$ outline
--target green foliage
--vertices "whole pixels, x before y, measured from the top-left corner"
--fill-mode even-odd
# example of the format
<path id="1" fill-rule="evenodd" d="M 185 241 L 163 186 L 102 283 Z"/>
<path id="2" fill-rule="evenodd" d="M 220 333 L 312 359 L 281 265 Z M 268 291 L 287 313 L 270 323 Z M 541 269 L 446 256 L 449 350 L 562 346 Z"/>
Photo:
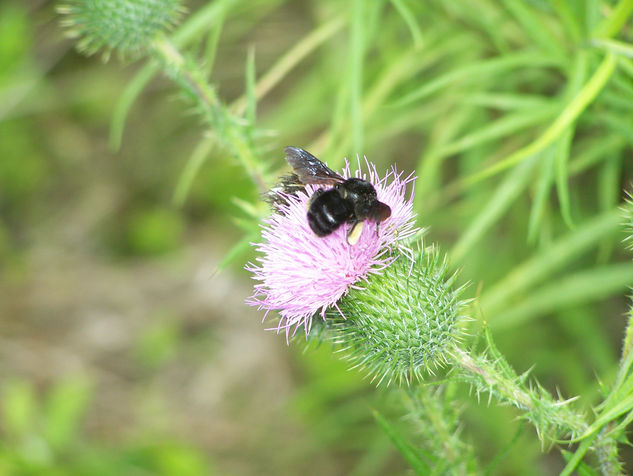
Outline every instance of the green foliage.
<path id="1" fill-rule="evenodd" d="M 150 327 L 146 331 L 141 337 L 137 345 L 136 352 L 137 358 L 142 364 L 151 368 L 158 368 L 167 362 L 177 354 L 178 350 L 178 346 L 181 340 L 178 328 L 173 320 L 163 319 L 159 319 Z"/>
<path id="2" fill-rule="evenodd" d="M 30 46 L 30 41 L 29 36 L 31 33 L 26 10 L 22 8 L 19 4 L 5 3 L 0 8 L 0 71 L 8 71 L 14 69 Z M 1 79 L 6 80 L 6 76 Z"/>
<path id="3" fill-rule="evenodd" d="M 0 209 L 4 203 L 7 213 L 27 212 L 38 194 L 42 191 L 46 183 L 46 175 L 48 166 L 41 153 L 37 144 L 31 141 L 32 130 L 30 126 L 19 121 L 6 121 L 0 129 L 0 155 L 5 158 L 0 163 Z"/>
<path id="4" fill-rule="evenodd" d="M 174 212 L 166 209 L 142 209 L 130 214 L 123 238 L 123 250 L 135 255 L 158 255 L 178 248 L 182 238 L 183 226 L 181 217 Z"/>
<path id="5" fill-rule="evenodd" d="M 7 380 L 3 386 L 2 398 L 3 444 L 0 450 L 0 470 L 5 474 L 41 475 L 72 475 L 93 474 L 97 475 L 128 474 L 139 470 L 169 476 L 214 474 L 210 461 L 193 447 L 158 437 L 148 443 L 131 441 L 117 446 L 97 444 L 86 439 L 81 423 L 93 398 L 93 385 L 80 376 L 62 380 L 51 387 L 44 395 L 40 395 L 28 381 L 20 379 Z"/>
<path id="6" fill-rule="evenodd" d="M 431 463 L 437 468 L 437 461 L 430 455 L 425 455 L 429 462 L 420 456 L 421 450 L 417 449 L 407 441 L 405 437 L 386 419 L 379 412 L 374 412 L 374 417 L 377 422 L 389 437 L 402 455 L 410 465 L 415 474 L 420 475 L 429 474 L 431 470 Z"/>
<path id="7" fill-rule="evenodd" d="M 60 32 L 50 28 L 53 11 L 47 1 L 27 6 L 12 2 L 0 5 L 0 274 L 3 364 L 1 474 L 260 474 L 262 466 L 275 474 L 404 474 L 406 465 L 421 474 L 628 474 L 633 464 L 624 448 L 633 413 L 631 302 L 633 206 L 621 191 L 631 186 L 633 133 L 633 4 L 630 0 L 550 1 L 377 1 L 219 0 L 188 3 L 188 15 L 177 1 L 61 1 L 61 21 L 81 52 L 139 60 L 131 68 L 85 60 L 65 51 Z M 258 220 L 269 211 L 259 198 L 281 172 L 284 145 L 303 146 L 335 167 L 364 153 L 381 168 L 417 171 L 415 206 L 431 240 L 448 253 L 448 264 L 437 250 L 406 279 L 421 280 L 420 290 L 405 285 L 404 259 L 397 261 L 401 287 L 389 269 L 365 291 L 353 290 L 342 304 L 354 319 L 329 318 L 313 341 L 345 327 L 353 362 L 372 377 L 426 383 L 419 388 L 377 390 L 331 357 L 328 345 L 271 365 L 268 333 L 256 340 L 239 319 L 242 307 L 225 308 L 223 296 L 240 295 L 238 267 L 258 233 Z M 439 322 L 416 293 L 430 284 L 441 287 L 444 328 L 431 326 L 443 352 L 428 354 L 430 340 L 405 341 L 402 329 L 386 320 L 397 313 L 396 291 L 409 296 L 408 319 Z M 104 313 L 127 323 L 124 332 L 99 331 L 115 343 L 82 355 L 83 325 Z M 222 273 L 179 266 L 158 269 L 151 257 L 169 252 L 178 265 L 207 255 Z M 175 292 L 152 290 L 150 310 L 132 299 L 144 292 L 142 267 Z M 199 272 L 213 297 L 211 313 L 185 292 Z M 60 378 L 54 359 L 42 361 L 39 350 L 51 349 L 71 369 L 79 362 L 87 377 Z M 136 416 L 148 407 L 152 418 L 126 418 L 116 430 L 98 426 L 122 408 Z M 374 324 L 390 336 L 391 361 L 370 345 Z M 178 414 L 176 402 L 188 402 L 184 382 L 196 381 L 197 404 Z M 249 352 L 256 352 L 263 365 L 254 374 L 244 370 Z M 103 257 L 101 243 L 112 243 L 120 253 L 115 264 Z M 462 299 L 473 298 L 473 305 L 462 310 L 454 290 L 468 280 Z M 188 338 L 193 334 L 212 337 L 194 348 Z M 194 437 L 182 435 L 191 422 L 198 422 Z M 487 336 L 478 348 L 469 334 Z M 103 130 L 110 121 L 110 135 L 108 152 Z M 173 401 L 163 402 L 165 390 L 177 394 Z M 454 317 L 468 313 L 475 322 Z"/>
<path id="8" fill-rule="evenodd" d="M 433 473 L 438 474 L 472 474 L 477 473 L 477 464 L 472 446 L 463 441 L 459 433 L 461 412 L 457 407 L 454 397 L 454 382 L 449 384 L 435 387 L 425 386 L 403 392 L 403 396 L 408 413 L 407 417 L 419 435 L 419 446 L 425 447 L 433 456 Z"/>

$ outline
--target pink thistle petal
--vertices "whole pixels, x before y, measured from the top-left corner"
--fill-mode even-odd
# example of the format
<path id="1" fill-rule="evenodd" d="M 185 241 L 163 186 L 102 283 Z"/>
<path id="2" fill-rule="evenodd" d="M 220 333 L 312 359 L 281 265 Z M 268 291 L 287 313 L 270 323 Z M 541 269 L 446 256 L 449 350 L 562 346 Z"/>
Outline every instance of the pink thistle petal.
<path id="1" fill-rule="evenodd" d="M 326 237 L 317 237 L 310 228 L 307 219 L 307 209 L 309 198 L 318 187 L 306 185 L 306 194 L 285 195 L 286 203 L 277 206 L 278 211 L 265 220 L 262 226 L 262 242 L 253 244 L 261 255 L 246 266 L 258 283 L 254 285 L 254 294 L 245 302 L 266 311 L 264 319 L 270 310 L 277 310 L 281 316 L 276 331 L 285 330 L 287 337 L 294 334 L 303 325 L 306 336 L 311 328 L 313 315 L 319 314 L 324 318 L 327 307 L 336 306 L 337 301 L 352 287 L 361 287 L 370 274 L 378 273 L 394 261 L 393 246 L 415 234 L 413 206 L 413 191 L 405 198 L 407 186 L 416 178 L 411 174 L 404 178 L 394 167 L 383 178 L 379 178 L 376 168 L 365 159 L 368 174 L 362 174 L 358 169 L 353 175 L 368 180 L 376 187 L 377 199 L 391 207 L 391 216 L 376 227 L 372 221 L 365 222 L 360 238 L 355 245 L 350 246 L 346 239 L 350 225 L 346 223 Z M 348 162 L 341 173 L 346 179 L 351 176 L 350 166 Z"/>

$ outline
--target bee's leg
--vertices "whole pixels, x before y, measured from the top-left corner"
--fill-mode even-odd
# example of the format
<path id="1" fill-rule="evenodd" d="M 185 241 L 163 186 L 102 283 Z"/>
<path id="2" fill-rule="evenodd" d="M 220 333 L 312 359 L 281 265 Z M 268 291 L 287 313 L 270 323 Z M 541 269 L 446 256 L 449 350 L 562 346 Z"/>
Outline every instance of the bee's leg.
<path id="1" fill-rule="evenodd" d="M 351 222 L 350 221 L 351 225 L 347 234 L 347 243 L 351 246 L 355 245 L 358 241 L 361 235 L 363 228 L 363 220 L 355 220 Z"/>

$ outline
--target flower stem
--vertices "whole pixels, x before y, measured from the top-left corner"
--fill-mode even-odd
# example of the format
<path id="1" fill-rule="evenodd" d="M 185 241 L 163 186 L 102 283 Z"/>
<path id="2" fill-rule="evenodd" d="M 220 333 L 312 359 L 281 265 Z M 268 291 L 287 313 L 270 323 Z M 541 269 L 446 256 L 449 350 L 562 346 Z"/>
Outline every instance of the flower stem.
<path id="1" fill-rule="evenodd" d="M 185 58 L 175 46 L 164 36 L 160 36 L 152 42 L 152 51 L 154 56 L 163 67 L 167 75 L 183 87 L 193 100 L 207 124 L 216 130 L 216 136 L 226 144 L 261 192 L 266 191 L 269 187 L 260 163 L 247 137 L 239 118 L 233 117 L 221 103 L 214 89 L 208 84 L 201 69 L 196 63 Z"/>
<path id="2" fill-rule="evenodd" d="M 580 461 L 587 450 L 592 449 L 598 461 L 602 474 L 612 476 L 622 474 L 618 454 L 617 442 L 607 426 L 597 434 L 589 435 L 587 440 L 580 435 L 586 434 L 589 427 L 583 415 L 573 411 L 568 404 L 573 400 L 557 400 L 536 383 L 526 387 L 524 383 L 527 374 L 518 376 L 491 344 L 490 352 L 495 358 L 491 359 L 483 355 L 471 355 L 456 346 L 450 354 L 456 366 L 456 372 L 476 389 L 478 394 L 485 392 L 503 402 L 511 404 L 524 412 L 523 418 L 531 422 L 535 427 L 540 439 L 549 443 L 570 443 L 579 436 L 582 441 L 581 447 L 585 450 L 574 456 L 575 463 L 570 463 L 566 469 L 572 470 Z"/>
<path id="3" fill-rule="evenodd" d="M 603 475 L 612 476 L 619 476 L 623 474 L 622 470 L 622 466 L 619 460 L 618 455 L 617 441 L 611 436 L 609 432 L 612 428 L 614 424 L 610 423 L 597 436 L 594 445 L 599 464 L 600 469 Z"/>
<path id="4" fill-rule="evenodd" d="M 453 359 L 460 377 L 472 384 L 478 393 L 484 392 L 518 408 L 525 413 L 524 418 L 528 419 L 535 427 L 541 439 L 553 443 L 580 435 L 589 427 L 582 416 L 572 411 L 568 405 L 571 400 L 563 401 L 555 399 L 537 384 L 527 387 L 523 382 L 526 375 L 518 376 L 503 359 L 497 356 L 492 360 L 482 355 L 471 355 L 456 346 L 450 354 Z"/>

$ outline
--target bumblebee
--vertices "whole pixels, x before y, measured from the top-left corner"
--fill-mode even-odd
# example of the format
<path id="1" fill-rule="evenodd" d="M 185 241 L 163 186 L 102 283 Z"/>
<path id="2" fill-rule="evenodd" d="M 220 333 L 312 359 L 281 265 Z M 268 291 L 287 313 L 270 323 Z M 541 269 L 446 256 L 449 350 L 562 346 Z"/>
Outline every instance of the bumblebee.
<path id="1" fill-rule="evenodd" d="M 300 148 L 294 147 L 285 147 L 286 161 L 292 168 L 294 173 L 282 179 L 281 188 L 287 193 L 294 193 L 307 184 L 330 186 L 332 188 L 318 188 L 310 198 L 308 205 L 307 220 L 312 231 L 319 237 L 324 237 L 332 233 L 344 223 L 350 223 L 350 227 L 347 234 L 347 244 L 352 245 L 356 244 L 361 235 L 364 220 L 374 221 L 376 225 L 390 217 L 391 213 L 390 207 L 377 199 L 376 191 L 372 184 L 366 180 L 358 178 L 345 178 L 328 168 L 325 164 L 308 152 Z"/>

